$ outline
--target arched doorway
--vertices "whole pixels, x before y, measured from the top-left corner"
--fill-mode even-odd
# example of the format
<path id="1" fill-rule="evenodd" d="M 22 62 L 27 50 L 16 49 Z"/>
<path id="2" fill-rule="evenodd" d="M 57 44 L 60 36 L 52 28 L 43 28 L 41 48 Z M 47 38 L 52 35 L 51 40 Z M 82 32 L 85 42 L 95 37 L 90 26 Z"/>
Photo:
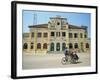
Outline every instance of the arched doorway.
<path id="1" fill-rule="evenodd" d="M 56 46 L 56 51 L 60 51 L 60 43 L 57 43 Z"/>
<path id="2" fill-rule="evenodd" d="M 64 51 L 66 47 L 66 43 L 62 43 L 62 51 Z"/>
<path id="3" fill-rule="evenodd" d="M 74 46 L 74 48 L 78 48 L 78 43 L 75 43 Z"/>
<path id="4" fill-rule="evenodd" d="M 50 51 L 54 51 L 54 43 L 51 43 L 50 47 Z"/>
<path id="5" fill-rule="evenodd" d="M 41 43 L 38 43 L 37 45 L 37 49 L 41 49 Z"/>
<path id="6" fill-rule="evenodd" d="M 28 45 L 29 44 L 25 43 L 24 42 L 23 49 L 28 49 Z"/>
<path id="7" fill-rule="evenodd" d="M 89 48 L 89 44 L 87 42 L 86 44 L 86 48 Z"/>
<path id="8" fill-rule="evenodd" d="M 47 49 L 47 43 L 44 43 L 43 45 L 43 49 Z"/>

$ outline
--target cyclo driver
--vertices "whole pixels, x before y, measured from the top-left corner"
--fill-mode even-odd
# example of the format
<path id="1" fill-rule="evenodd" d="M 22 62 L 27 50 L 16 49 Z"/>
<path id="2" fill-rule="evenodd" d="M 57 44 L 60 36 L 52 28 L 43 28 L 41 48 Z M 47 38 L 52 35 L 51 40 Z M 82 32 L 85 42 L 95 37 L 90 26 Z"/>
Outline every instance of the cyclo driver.
<path id="1" fill-rule="evenodd" d="M 67 46 L 64 51 L 65 59 L 68 60 L 68 58 L 69 52 Z"/>

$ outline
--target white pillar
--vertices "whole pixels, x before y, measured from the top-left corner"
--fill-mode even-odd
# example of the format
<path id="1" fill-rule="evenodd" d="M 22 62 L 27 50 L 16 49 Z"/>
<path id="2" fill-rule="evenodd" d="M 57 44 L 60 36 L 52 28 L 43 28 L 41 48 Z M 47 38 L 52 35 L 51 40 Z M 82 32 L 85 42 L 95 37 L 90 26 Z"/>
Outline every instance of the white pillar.
<path id="1" fill-rule="evenodd" d="M 54 42 L 54 51 L 56 51 L 56 42 Z"/>
<path id="2" fill-rule="evenodd" d="M 62 51 L 62 41 L 60 44 L 60 51 Z"/>
<path id="3" fill-rule="evenodd" d="M 50 47 L 51 45 L 52 44 L 48 43 L 48 50 L 46 51 L 50 51 Z"/>

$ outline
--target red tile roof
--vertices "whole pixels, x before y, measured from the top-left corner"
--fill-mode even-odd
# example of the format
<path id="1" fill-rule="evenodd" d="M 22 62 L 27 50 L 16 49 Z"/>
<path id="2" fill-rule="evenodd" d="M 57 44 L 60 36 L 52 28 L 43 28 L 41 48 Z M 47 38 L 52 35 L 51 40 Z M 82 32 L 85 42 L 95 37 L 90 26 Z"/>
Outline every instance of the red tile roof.
<path id="1" fill-rule="evenodd" d="M 34 25 L 28 27 L 30 28 L 48 28 L 48 24 L 37 24 L 39 25 Z"/>
<path id="2" fill-rule="evenodd" d="M 40 24 L 36 25 L 32 25 L 28 27 L 30 28 L 48 28 L 48 24 Z M 68 24 L 69 25 L 69 29 L 86 29 L 83 27 L 74 25 Z"/>
<path id="3" fill-rule="evenodd" d="M 85 29 L 83 27 L 74 25 L 69 24 L 69 29 Z"/>

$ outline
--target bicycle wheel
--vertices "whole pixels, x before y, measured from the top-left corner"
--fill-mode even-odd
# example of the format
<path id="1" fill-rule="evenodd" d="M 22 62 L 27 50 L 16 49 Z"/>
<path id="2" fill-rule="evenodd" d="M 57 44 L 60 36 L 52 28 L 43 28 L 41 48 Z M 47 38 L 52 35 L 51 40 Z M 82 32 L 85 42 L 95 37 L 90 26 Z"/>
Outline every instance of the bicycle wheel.
<path id="1" fill-rule="evenodd" d="M 68 59 L 67 60 L 64 56 L 61 61 L 62 64 L 65 65 L 67 63 Z"/>
<path id="2" fill-rule="evenodd" d="M 77 63 L 76 62 L 76 60 L 75 59 L 71 59 L 70 63 L 71 62 L 73 64 Z"/>

